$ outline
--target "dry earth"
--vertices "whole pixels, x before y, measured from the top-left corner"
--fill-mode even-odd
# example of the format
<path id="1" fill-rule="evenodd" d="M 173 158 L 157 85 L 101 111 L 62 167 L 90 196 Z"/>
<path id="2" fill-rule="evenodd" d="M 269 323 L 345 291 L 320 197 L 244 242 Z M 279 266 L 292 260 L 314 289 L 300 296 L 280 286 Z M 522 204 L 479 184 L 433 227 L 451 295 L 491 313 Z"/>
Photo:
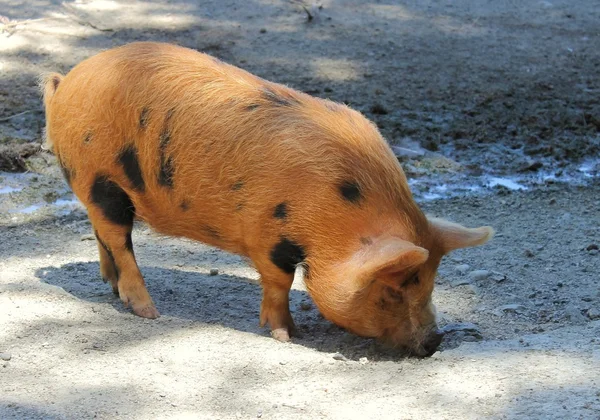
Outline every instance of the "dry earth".
<path id="1" fill-rule="evenodd" d="M 268 0 L 230 1 L 0 1 L 0 170 L 29 170 L 27 174 L 0 173 L 0 418 L 475 418 L 600 418 L 600 187 L 597 160 L 600 142 L 599 9 L 596 1 L 323 1 L 323 9 L 311 8 L 312 22 L 296 2 Z M 131 315 L 99 279 L 96 246 L 83 210 L 75 205 L 50 155 L 37 153 L 44 121 L 35 81 L 40 71 L 68 71 L 74 64 L 100 50 L 134 40 L 169 41 L 208 52 L 262 76 L 319 96 L 349 103 L 377 122 L 389 141 L 417 152 L 402 159 L 425 211 L 470 225 L 492 224 L 499 235 L 485 247 L 457 252 L 442 263 L 434 297 L 448 334 L 440 351 L 428 359 L 407 359 L 336 327 L 321 318 L 297 278 L 290 305 L 303 336 L 286 345 L 275 341 L 257 325 L 260 294 L 257 276 L 241 259 L 193 242 L 159 236 L 138 225 L 133 237 L 141 268 L 162 317 L 151 322 Z M 428 194 L 477 179 L 480 190 L 441 200 L 425 200 Z M 482 176 L 518 175 L 528 190 L 515 191 L 490 185 Z"/>

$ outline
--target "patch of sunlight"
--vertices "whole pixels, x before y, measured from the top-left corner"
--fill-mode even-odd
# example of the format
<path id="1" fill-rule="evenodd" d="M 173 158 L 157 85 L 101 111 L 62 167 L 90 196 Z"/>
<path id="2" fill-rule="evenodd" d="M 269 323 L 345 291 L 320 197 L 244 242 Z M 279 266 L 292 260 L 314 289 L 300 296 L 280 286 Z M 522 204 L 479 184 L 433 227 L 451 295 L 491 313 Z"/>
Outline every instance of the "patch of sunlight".
<path id="1" fill-rule="evenodd" d="M 473 24 L 462 22 L 455 18 L 446 15 L 428 16 L 422 14 L 410 12 L 404 6 L 394 5 L 371 4 L 363 7 L 368 10 L 375 16 L 389 20 L 393 20 L 407 22 L 413 21 L 428 28 L 440 31 L 440 32 L 472 36 L 483 33 L 483 28 Z"/>
<path id="2" fill-rule="evenodd" d="M 143 27 L 166 28 L 181 27 L 190 26 L 198 23 L 198 17 L 191 13 L 194 6 L 182 4 L 176 5 L 163 4 L 119 2 L 108 0 L 96 0 L 90 2 L 73 4 L 73 8 L 88 15 L 96 22 L 104 22 L 102 26 L 120 27 L 132 25 L 139 25 Z M 114 13 L 118 10 L 118 14 Z"/>
<path id="3" fill-rule="evenodd" d="M 81 0 L 77 0 L 73 5 L 78 8 L 90 10 L 115 11 L 123 7 L 115 1 L 107 0 L 96 0 L 88 2 L 85 2 Z"/>
<path id="4" fill-rule="evenodd" d="M 321 78 L 333 81 L 350 81 L 359 80 L 360 67 L 351 61 L 344 59 L 337 59 L 323 58 L 319 57 L 311 60 L 310 65 L 312 66 L 314 75 Z"/>
<path id="5" fill-rule="evenodd" d="M 405 7 L 398 5 L 378 4 L 374 4 L 370 3 L 372 4 L 362 6 L 367 10 L 371 12 L 374 16 L 383 17 L 389 19 L 406 20 L 410 20 L 417 19 L 414 13 L 409 12 Z"/>
<path id="6" fill-rule="evenodd" d="M 17 51 L 22 49 L 26 49 L 29 47 L 30 43 L 28 38 L 22 35 L 18 34 L 13 34 L 12 36 L 8 36 L 8 34 L 0 34 L 0 40 L 1 38 L 0 47 L 0 51 L 6 52 Z M 6 59 L 3 59 L 1 62 L 6 63 Z"/>

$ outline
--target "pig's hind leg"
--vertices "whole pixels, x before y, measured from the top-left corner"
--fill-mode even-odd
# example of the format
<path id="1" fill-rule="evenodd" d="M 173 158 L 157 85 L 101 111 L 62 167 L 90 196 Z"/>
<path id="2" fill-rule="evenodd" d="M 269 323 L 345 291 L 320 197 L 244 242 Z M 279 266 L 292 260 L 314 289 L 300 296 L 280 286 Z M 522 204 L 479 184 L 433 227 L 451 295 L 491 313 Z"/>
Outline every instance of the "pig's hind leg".
<path id="1" fill-rule="evenodd" d="M 86 205 L 89 217 L 99 244 L 100 264 L 101 273 L 104 279 L 110 281 L 113 291 L 117 294 L 126 306 L 130 306 L 135 314 L 145 318 L 157 318 L 159 314 L 146 288 L 145 283 L 135 259 L 131 235 L 135 211 L 132 201 L 124 190 L 105 176 L 97 176 L 94 181 Z"/>

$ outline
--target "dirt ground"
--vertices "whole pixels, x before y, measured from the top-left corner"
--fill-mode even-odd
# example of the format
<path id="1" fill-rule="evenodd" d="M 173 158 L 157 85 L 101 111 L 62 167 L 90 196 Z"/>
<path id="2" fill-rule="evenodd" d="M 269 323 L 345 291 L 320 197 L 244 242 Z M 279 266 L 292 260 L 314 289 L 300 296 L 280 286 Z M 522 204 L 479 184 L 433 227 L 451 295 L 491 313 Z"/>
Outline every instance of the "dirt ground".
<path id="1" fill-rule="evenodd" d="M 298 2 L 269 0 L 225 1 L 0 0 L 0 170 L 20 173 L 0 172 L 0 418 L 427 418 L 600 418 L 600 185 L 598 157 L 600 150 L 600 9 L 595 1 L 322 1 L 322 8 L 308 6 L 311 22 Z M 454 253 L 442 263 L 434 295 L 442 325 L 449 331 L 439 352 L 429 359 L 404 358 L 367 339 L 357 338 L 321 318 L 298 278 L 292 294 L 291 309 L 303 336 L 283 345 L 258 326 L 260 291 L 257 274 L 239 258 L 187 240 L 161 237 L 142 225 L 136 226 L 133 238 L 139 263 L 162 318 L 150 321 L 130 315 L 100 279 L 96 248 L 84 210 L 74 201 L 51 155 L 39 152 L 43 115 L 36 82 L 43 71 L 67 71 L 76 63 L 103 49 L 135 40 L 162 40 L 205 51 L 259 75 L 321 97 L 347 102 L 376 122 L 390 143 L 410 149 L 410 153 L 398 152 L 420 203 L 427 212 L 472 226 L 491 224 L 499 233 L 488 246 Z"/>

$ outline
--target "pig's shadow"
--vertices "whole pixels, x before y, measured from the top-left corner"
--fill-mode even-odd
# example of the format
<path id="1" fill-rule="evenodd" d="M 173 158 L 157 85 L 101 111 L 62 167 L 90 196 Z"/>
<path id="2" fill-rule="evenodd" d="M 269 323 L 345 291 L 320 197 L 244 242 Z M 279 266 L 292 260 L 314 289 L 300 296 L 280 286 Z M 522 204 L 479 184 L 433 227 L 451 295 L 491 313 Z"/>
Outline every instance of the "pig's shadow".
<path id="1" fill-rule="evenodd" d="M 211 276 L 182 270 L 144 266 L 140 268 L 145 278 L 148 289 L 159 311 L 163 317 L 156 322 L 162 322 L 168 316 L 208 324 L 217 324 L 230 328 L 263 336 L 268 336 L 268 329 L 259 327 L 258 322 L 261 297 L 261 288 L 255 281 L 246 278 L 226 275 Z M 402 354 L 382 346 L 374 340 L 362 338 L 349 333 L 326 320 L 321 316 L 306 292 L 294 290 L 290 292 L 290 308 L 301 336 L 293 338 L 293 343 L 306 346 L 326 353 L 340 353 L 348 359 L 355 360 L 365 356 L 372 360 L 397 360 L 403 358 Z M 101 304 L 111 305 L 118 311 L 124 313 L 130 312 L 112 292 L 110 286 L 102 282 L 99 273 L 99 265 L 95 262 L 79 262 L 66 264 L 60 267 L 49 267 L 37 269 L 36 276 L 43 282 L 60 287 L 77 298 Z M 165 323 L 170 328 L 181 328 L 181 326 Z"/>

